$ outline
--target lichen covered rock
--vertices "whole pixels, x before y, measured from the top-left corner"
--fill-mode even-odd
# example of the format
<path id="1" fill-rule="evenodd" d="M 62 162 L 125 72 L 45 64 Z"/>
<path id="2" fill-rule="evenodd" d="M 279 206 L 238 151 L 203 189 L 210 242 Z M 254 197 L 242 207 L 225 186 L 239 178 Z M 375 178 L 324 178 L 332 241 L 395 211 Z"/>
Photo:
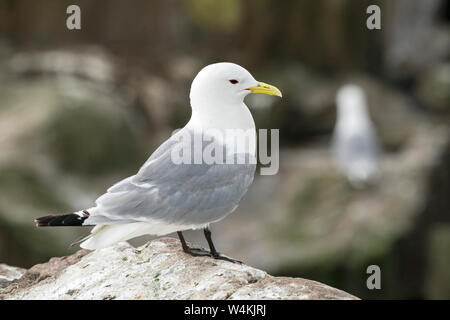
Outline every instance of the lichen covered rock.
<path id="1" fill-rule="evenodd" d="M 263 271 L 241 264 L 237 264 L 205 257 L 193 257 L 183 252 L 178 240 L 171 238 L 162 238 L 150 242 L 143 246 L 135 248 L 125 242 L 115 246 L 92 252 L 81 250 L 72 256 L 60 258 L 53 258 L 47 263 L 32 267 L 19 279 L 0 291 L 0 298 L 5 299 L 175 299 L 357 299 L 354 296 L 317 282 L 298 278 L 274 277 Z"/>

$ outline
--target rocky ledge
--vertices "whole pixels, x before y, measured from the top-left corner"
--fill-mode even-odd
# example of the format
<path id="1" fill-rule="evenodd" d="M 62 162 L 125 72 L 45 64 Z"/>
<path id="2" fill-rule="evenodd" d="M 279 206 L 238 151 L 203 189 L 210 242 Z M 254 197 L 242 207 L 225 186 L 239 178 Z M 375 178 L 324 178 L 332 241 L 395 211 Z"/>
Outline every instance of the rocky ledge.
<path id="1" fill-rule="evenodd" d="M 274 277 L 263 271 L 241 264 L 234 264 L 226 261 L 216 260 L 206 257 L 193 257 L 182 252 L 179 241 L 172 238 L 160 238 L 136 249 L 127 243 L 121 243 L 113 247 L 95 251 L 81 250 L 70 256 L 50 259 L 47 263 L 36 265 L 27 270 L 2 265 L 0 272 L 2 283 L 0 287 L 0 299 L 151 299 L 358 299 L 350 294 L 317 282 L 298 278 Z"/>

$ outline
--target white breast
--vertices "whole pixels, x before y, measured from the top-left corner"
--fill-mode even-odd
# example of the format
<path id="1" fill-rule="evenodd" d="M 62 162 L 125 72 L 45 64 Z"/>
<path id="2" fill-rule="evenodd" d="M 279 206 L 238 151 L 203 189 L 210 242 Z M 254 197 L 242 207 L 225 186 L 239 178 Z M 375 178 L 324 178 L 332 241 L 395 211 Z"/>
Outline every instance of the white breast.
<path id="1" fill-rule="evenodd" d="M 226 145 L 231 145 L 236 140 L 236 134 L 239 135 L 238 139 L 243 139 L 248 141 L 247 152 L 255 156 L 256 154 L 256 130 L 254 120 L 247 106 L 243 102 L 239 104 L 212 108 L 209 110 L 205 110 L 205 108 L 199 108 L 201 112 L 194 108 L 190 120 L 186 126 L 197 132 L 208 132 L 208 130 L 212 130 L 219 131 L 224 139 Z"/>

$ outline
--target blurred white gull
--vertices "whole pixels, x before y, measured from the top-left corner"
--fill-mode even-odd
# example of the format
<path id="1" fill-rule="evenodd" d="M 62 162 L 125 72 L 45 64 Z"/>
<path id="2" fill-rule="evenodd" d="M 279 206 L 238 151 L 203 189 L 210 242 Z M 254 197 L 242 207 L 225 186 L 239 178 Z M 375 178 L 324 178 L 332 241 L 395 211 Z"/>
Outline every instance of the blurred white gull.
<path id="1" fill-rule="evenodd" d="M 357 188 L 362 188 L 375 182 L 379 171 L 378 161 L 379 155 L 379 147 L 374 126 L 369 116 L 366 96 L 363 90 L 359 86 L 352 84 L 343 86 L 339 89 L 336 97 L 337 113 L 337 119 L 333 134 L 333 151 L 336 163 L 339 169 L 347 178 L 351 185 Z"/>

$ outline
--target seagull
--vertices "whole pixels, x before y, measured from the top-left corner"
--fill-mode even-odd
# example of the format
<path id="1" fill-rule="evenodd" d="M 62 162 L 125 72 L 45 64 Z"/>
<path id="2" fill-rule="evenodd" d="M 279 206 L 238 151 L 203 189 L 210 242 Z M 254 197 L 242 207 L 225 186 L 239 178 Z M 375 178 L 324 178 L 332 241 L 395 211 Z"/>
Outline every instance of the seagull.
<path id="1" fill-rule="evenodd" d="M 336 162 L 340 171 L 345 175 L 352 186 L 358 189 L 361 189 L 375 182 L 379 172 L 378 157 L 379 159 L 379 145 L 376 134 L 375 128 L 369 116 L 366 96 L 362 88 L 353 84 L 349 84 L 341 87 L 338 91 L 336 96 L 337 114 L 337 119 L 333 133 L 332 146 Z"/>
<path id="2" fill-rule="evenodd" d="M 79 241 L 82 248 L 93 250 L 111 246 L 116 243 L 147 234 L 159 236 L 177 232 L 184 252 L 194 256 L 205 256 L 235 262 L 240 262 L 224 256 L 215 250 L 209 225 L 222 219 L 235 210 L 253 180 L 256 164 L 256 132 L 254 120 L 243 99 L 252 92 L 282 97 L 280 90 L 273 86 L 256 80 L 245 68 L 233 63 L 223 62 L 205 66 L 193 80 L 190 91 L 191 117 L 186 125 L 157 148 L 135 175 L 126 178 L 115 184 L 96 200 L 93 207 L 69 214 L 49 215 L 35 219 L 36 226 L 94 226 L 89 235 Z M 219 162 L 207 163 L 206 161 L 181 163 L 174 161 L 174 155 L 180 150 L 191 160 L 201 155 L 205 150 L 204 140 L 214 140 L 215 145 L 225 150 L 225 157 L 247 161 Z M 202 228 L 210 250 L 189 247 L 181 231 Z M 243 150 L 236 148 L 232 141 L 225 134 L 227 130 L 240 130 L 250 133 L 248 147 Z M 195 148 L 194 143 L 197 136 L 203 137 L 201 148 Z M 205 132 L 216 132 L 208 136 Z M 193 137 L 193 139 L 180 139 L 184 137 Z"/>

